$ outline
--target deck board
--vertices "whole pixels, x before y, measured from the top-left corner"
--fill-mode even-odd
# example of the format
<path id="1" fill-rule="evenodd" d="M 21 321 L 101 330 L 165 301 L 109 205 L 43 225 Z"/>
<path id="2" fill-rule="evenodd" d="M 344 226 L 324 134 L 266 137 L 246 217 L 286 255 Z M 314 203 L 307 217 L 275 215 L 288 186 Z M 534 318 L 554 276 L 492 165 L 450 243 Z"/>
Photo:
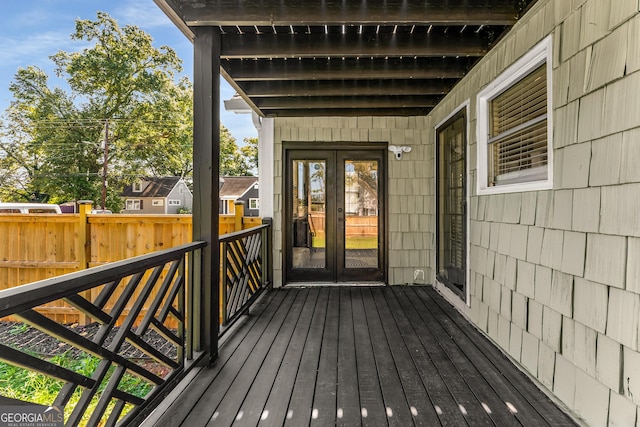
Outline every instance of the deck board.
<path id="1" fill-rule="evenodd" d="M 209 368 L 202 370 L 188 386 L 191 399 L 180 399 L 173 401 L 168 401 L 162 417 L 152 424 L 160 427 L 173 427 L 181 424 L 194 408 L 200 398 L 206 395 L 207 390 L 215 379 L 220 371 L 230 359 L 240 345 L 246 346 L 250 340 L 249 334 L 256 336 L 266 327 L 270 318 L 276 311 L 282 301 L 284 294 L 272 293 L 261 299 L 254 309 L 262 315 L 248 317 L 241 327 L 233 333 L 219 350 L 219 356 Z"/>
<path id="2" fill-rule="evenodd" d="M 283 359 L 275 379 L 271 392 L 267 397 L 267 401 L 264 407 L 269 409 L 265 411 L 264 409 L 258 425 L 263 427 L 282 426 L 282 420 L 286 419 L 287 410 L 289 405 L 289 398 L 283 398 L 283 396 L 291 397 L 297 373 L 300 365 L 302 354 L 312 323 L 315 309 L 323 310 L 323 307 L 317 303 L 319 293 L 319 289 L 311 289 L 308 296 L 306 303 Z"/>
<path id="3" fill-rule="evenodd" d="M 398 324 L 390 307 L 388 296 L 378 292 L 375 296 L 375 300 L 382 323 L 387 341 L 388 341 L 399 376 L 413 420 L 416 426 L 437 426 L 441 425 L 437 414 L 411 355 L 415 352 L 424 352 L 421 347 L 412 347 L 403 340 L 402 327 Z"/>
<path id="4" fill-rule="evenodd" d="M 353 314 L 351 302 L 350 288 L 340 288 L 340 310 L 338 360 L 337 403 L 336 424 L 339 426 L 353 426 L 360 425 L 360 403 L 357 371 L 355 340 Z"/>
<path id="5" fill-rule="evenodd" d="M 243 344 L 225 360 L 218 359 L 219 364 L 224 364 L 209 385 L 181 425 L 191 426 L 196 425 L 206 425 L 212 418 L 216 418 L 216 411 L 221 401 L 245 364 L 248 357 L 256 351 L 261 350 L 259 346 L 265 333 L 273 333 L 274 326 L 278 324 L 278 319 L 282 319 L 287 311 L 284 307 L 294 298 L 293 294 L 288 295 L 284 294 L 284 298 L 274 299 L 274 303 L 269 305 L 259 320 L 249 332 Z M 267 341 L 263 340 L 262 349 L 266 346 Z M 282 305 L 283 309 L 279 310 Z"/>
<path id="6" fill-rule="evenodd" d="M 246 389 L 244 384 L 239 383 L 236 392 L 235 396 L 230 394 L 224 398 L 232 402 L 237 398 L 238 402 L 244 397 L 244 401 L 240 406 L 236 418 L 239 425 L 244 424 L 257 425 L 263 415 L 266 401 L 271 392 L 276 376 L 301 316 L 309 291 L 299 293 L 292 306 L 281 328 L 277 334 L 270 349 L 267 353 L 265 358 L 256 360 L 256 366 L 261 362 L 254 380 L 246 397 L 242 394 Z M 225 405 L 224 399 L 221 405 L 231 408 L 235 408 L 231 404 Z"/>
<path id="7" fill-rule="evenodd" d="M 412 308 L 409 302 L 402 298 L 402 293 L 398 293 L 395 298 L 387 298 L 387 302 L 400 331 L 401 336 L 409 349 L 411 358 L 430 399 L 430 403 L 438 416 L 440 423 L 444 426 L 460 426 L 467 425 L 464 417 L 460 411 L 458 405 L 439 372 L 429 351 L 425 348 L 416 331 L 415 318 L 413 323 L 409 320 L 413 315 Z M 405 306 L 404 310 L 401 301 Z"/>
<path id="8" fill-rule="evenodd" d="M 265 331 L 246 358 L 236 357 L 234 361 L 233 369 L 225 367 L 219 375 L 224 376 L 225 371 L 229 373 L 225 379 L 233 377 L 232 381 L 222 383 L 214 393 L 222 396 L 220 402 L 215 405 L 203 407 L 205 415 L 210 413 L 210 419 L 207 425 L 232 425 L 234 420 L 242 421 L 242 415 L 239 410 L 242 403 L 248 391 L 253 389 L 253 385 L 256 378 L 261 371 L 261 367 L 268 356 L 275 342 L 289 332 L 286 321 L 295 322 L 296 312 L 302 306 L 298 303 L 302 293 L 291 294 L 286 296 L 283 304 L 286 309 L 278 310 Z M 187 419 L 187 425 L 193 425 Z"/>
<path id="9" fill-rule="evenodd" d="M 310 425 L 321 427 L 335 423 L 336 413 L 337 366 L 338 360 L 338 347 L 339 319 L 340 314 L 339 305 L 339 288 L 333 288 L 329 290 L 329 298 L 321 349 L 317 375 L 322 381 L 316 381 Z"/>
<path id="10" fill-rule="evenodd" d="M 461 413 L 470 425 L 478 425 L 482 426 L 493 425 L 490 418 L 480 403 L 476 398 L 465 379 L 455 366 L 456 360 L 461 358 L 462 354 L 458 352 L 447 353 L 440 343 L 439 338 L 445 339 L 448 337 L 435 334 L 432 329 L 436 326 L 424 318 L 424 309 L 409 291 L 403 295 L 402 304 L 425 350 L 430 356 L 433 361 L 439 375 L 453 397 L 456 405 L 448 408 L 450 414 Z M 438 401 L 433 403 L 437 406 L 442 408 Z"/>
<path id="11" fill-rule="evenodd" d="M 441 345 L 449 352 L 456 352 L 460 351 L 464 358 L 458 358 L 457 368 L 468 384 L 471 390 L 478 396 L 482 396 L 481 404 L 484 403 L 491 412 L 490 416 L 497 425 L 513 422 L 514 416 L 522 422 L 528 421 L 542 424 L 546 423 L 542 418 L 526 400 L 522 399 L 517 390 L 505 381 L 503 376 L 496 371 L 490 360 L 488 355 L 479 350 L 473 342 L 463 339 L 460 330 L 448 324 L 449 317 L 437 307 L 429 306 L 424 315 L 432 324 L 436 324 L 439 330 L 438 339 Z M 507 395 L 519 408 L 518 413 L 512 414 L 503 399 L 499 395 Z M 497 349 L 492 348 L 491 358 L 500 358 L 504 357 Z M 416 295 L 416 299 L 420 299 L 420 295 Z"/>
<path id="12" fill-rule="evenodd" d="M 376 306 L 370 289 L 363 289 L 363 298 L 373 349 L 377 370 L 377 374 L 382 392 L 388 422 L 390 426 L 406 426 L 413 425 L 413 422 L 405 394 L 398 373 L 398 367 L 393 359 L 389 345 L 382 326 L 382 320 Z"/>
<path id="13" fill-rule="evenodd" d="M 323 289 L 318 298 L 316 308 L 313 315 L 312 324 L 309 330 L 309 334 L 305 343 L 299 368 L 294 380 L 294 387 L 291 396 L 280 396 L 281 399 L 290 399 L 287 406 L 287 410 L 284 426 L 296 426 L 308 424 L 311 420 L 313 399 L 318 369 L 318 365 L 327 310 L 329 293 Z"/>
<path id="14" fill-rule="evenodd" d="M 526 409 L 528 405 L 532 406 L 547 423 L 554 426 L 572 426 L 576 424 L 561 411 L 556 408 L 549 409 L 549 399 L 535 387 L 531 387 L 531 380 L 519 372 L 505 356 L 487 339 L 477 340 L 473 338 L 479 334 L 470 323 L 465 321 L 457 312 L 432 289 L 422 288 L 414 290 L 421 296 L 425 305 L 433 310 L 437 307 L 448 316 L 449 323 L 453 323 L 457 327 L 449 326 L 449 331 L 456 336 L 461 343 L 472 342 L 477 348 L 474 359 L 474 363 L 482 363 L 486 373 L 493 377 L 491 383 L 495 386 L 502 384 L 501 380 L 506 377 L 513 387 L 502 392 L 501 396 L 508 396 L 510 403 L 514 404 L 519 413 Z M 529 418 L 525 418 L 526 422 L 531 422 Z M 490 363 L 483 364 L 490 358 Z"/>
<path id="15" fill-rule="evenodd" d="M 328 425 L 371 426 L 550 425 L 576 425 L 490 342 L 430 287 L 404 286 L 400 287 L 339 287 L 285 288 L 271 291 L 224 343 L 213 366 L 201 370 L 175 401 L 161 405 L 151 425 L 196 427 L 205 425 L 224 426 L 273 426 Z M 518 411 L 510 410 L 507 402 Z"/>
<path id="16" fill-rule="evenodd" d="M 465 341 L 456 342 L 442 324 L 446 322 L 444 317 L 439 317 L 428 308 L 421 311 L 420 315 L 429 329 L 432 335 L 437 341 L 444 352 L 451 361 L 451 367 L 456 370 L 463 381 L 460 385 L 460 389 L 465 391 L 465 395 L 459 402 L 465 409 L 469 419 L 484 425 L 511 425 L 518 422 L 504 403 L 474 365 L 477 359 L 468 356 L 469 351 L 473 348 L 473 344 Z M 415 302 L 421 300 L 417 297 L 411 299 Z M 468 394 L 467 389 L 473 394 Z M 475 355 L 481 358 L 483 355 Z"/>
<path id="17" fill-rule="evenodd" d="M 372 344 L 366 317 L 362 294 L 362 289 L 354 288 L 351 293 L 352 301 L 352 313 L 354 324 L 360 327 L 354 327 L 354 339 L 356 350 L 355 357 L 357 361 L 357 369 L 360 404 L 360 409 L 361 421 L 363 426 L 379 426 L 387 423 L 382 394 L 379 384 Z"/>

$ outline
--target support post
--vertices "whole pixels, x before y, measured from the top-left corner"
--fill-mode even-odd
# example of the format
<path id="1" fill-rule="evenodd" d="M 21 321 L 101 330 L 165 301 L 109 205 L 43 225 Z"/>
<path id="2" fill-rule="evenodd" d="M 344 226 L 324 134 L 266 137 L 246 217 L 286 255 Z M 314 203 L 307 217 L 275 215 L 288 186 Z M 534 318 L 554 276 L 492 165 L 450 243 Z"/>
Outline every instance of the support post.
<path id="1" fill-rule="evenodd" d="M 196 349 L 209 353 L 209 364 L 217 357 L 219 325 L 219 270 L 220 250 L 218 238 L 219 230 L 218 198 L 220 131 L 220 64 L 221 40 L 219 27 L 193 27 L 195 36 L 194 43 L 194 148 L 193 152 L 194 168 L 193 240 L 208 242 L 203 252 L 201 300 L 195 302 L 201 312 L 200 321 L 200 342 L 195 344 Z"/>

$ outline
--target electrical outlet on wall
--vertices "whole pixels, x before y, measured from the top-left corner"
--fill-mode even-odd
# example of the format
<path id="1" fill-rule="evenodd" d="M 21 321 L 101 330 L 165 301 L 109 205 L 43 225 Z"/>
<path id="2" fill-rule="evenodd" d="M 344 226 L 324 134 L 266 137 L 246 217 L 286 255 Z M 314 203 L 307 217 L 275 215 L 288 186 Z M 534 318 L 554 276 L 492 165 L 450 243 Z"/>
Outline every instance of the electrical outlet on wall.
<path id="1" fill-rule="evenodd" d="M 420 269 L 416 269 L 415 271 L 414 269 L 414 283 L 419 284 L 423 284 L 425 283 L 425 279 L 424 270 Z"/>

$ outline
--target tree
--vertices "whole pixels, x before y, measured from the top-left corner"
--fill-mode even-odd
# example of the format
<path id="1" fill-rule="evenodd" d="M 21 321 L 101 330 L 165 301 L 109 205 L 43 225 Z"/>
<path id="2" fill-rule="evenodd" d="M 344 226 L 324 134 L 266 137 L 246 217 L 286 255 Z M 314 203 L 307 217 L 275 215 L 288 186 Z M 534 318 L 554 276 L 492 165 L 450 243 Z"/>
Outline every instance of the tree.
<path id="1" fill-rule="evenodd" d="M 253 175 L 251 171 L 252 166 L 250 162 L 238 146 L 236 140 L 231 134 L 227 128 L 221 125 L 220 130 L 220 176 L 251 176 Z"/>
<path id="2" fill-rule="evenodd" d="M 55 65 L 55 73 L 67 81 L 70 91 L 49 87 L 47 74 L 36 67 L 20 68 L 10 86 L 14 99 L 6 112 L 7 123 L 0 137 L 0 162 L 14 177 L 26 178 L 22 187 L 12 185 L 13 198 L 35 200 L 49 194 L 54 201 L 86 199 L 100 200 L 105 153 L 109 170 L 109 198 L 116 203 L 121 186 L 139 175 L 172 175 L 185 176 L 191 173 L 192 131 L 191 84 L 186 80 L 174 81 L 175 74 L 181 70 L 181 61 L 169 47 L 153 48 L 151 36 L 134 26 L 121 27 L 106 13 L 98 12 L 96 20 L 77 20 L 72 39 L 93 45 L 80 51 L 66 52 L 61 51 L 50 57 Z"/>
<path id="3" fill-rule="evenodd" d="M 247 160 L 248 163 L 253 170 L 258 170 L 258 137 L 245 137 L 243 140 L 245 145 L 240 148 L 243 155 Z"/>

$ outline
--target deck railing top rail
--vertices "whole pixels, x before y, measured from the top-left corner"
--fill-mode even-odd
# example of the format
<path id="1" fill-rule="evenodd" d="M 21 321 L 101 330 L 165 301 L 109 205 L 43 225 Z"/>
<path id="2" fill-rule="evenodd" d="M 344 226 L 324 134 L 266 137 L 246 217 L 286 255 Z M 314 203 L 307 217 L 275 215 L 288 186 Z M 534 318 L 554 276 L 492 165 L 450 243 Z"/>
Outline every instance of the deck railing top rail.
<path id="1" fill-rule="evenodd" d="M 193 242 L 158 252 L 142 255 L 125 260 L 115 262 L 85 270 L 47 279 L 0 291 L 0 318 L 7 316 L 90 289 L 103 284 L 137 272 L 144 271 L 154 266 L 160 265 L 177 258 L 185 253 L 197 250 L 206 246 L 206 242 Z"/>
<path id="2" fill-rule="evenodd" d="M 199 293 L 201 257 L 205 242 L 195 242 L 173 248 L 6 290 L 0 291 L 0 321 L 11 328 L 0 344 L 0 361 L 42 377 L 42 381 L 53 381 L 55 391 L 51 402 L 31 402 L 31 396 L 10 397 L 9 402 L 39 403 L 65 409 L 67 425 L 125 425 L 152 400 L 183 375 L 187 366 L 198 351 L 197 345 L 200 326 L 194 319 Z M 51 303 L 74 307 L 90 321 L 85 325 L 62 325 L 44 316 L 41 305 Z M 25 331 L 37 335 L 37 339 L 19 340 L 20 334 Z M 49 343 L 47 350 L 42 352 L 43 343 Z"/>

